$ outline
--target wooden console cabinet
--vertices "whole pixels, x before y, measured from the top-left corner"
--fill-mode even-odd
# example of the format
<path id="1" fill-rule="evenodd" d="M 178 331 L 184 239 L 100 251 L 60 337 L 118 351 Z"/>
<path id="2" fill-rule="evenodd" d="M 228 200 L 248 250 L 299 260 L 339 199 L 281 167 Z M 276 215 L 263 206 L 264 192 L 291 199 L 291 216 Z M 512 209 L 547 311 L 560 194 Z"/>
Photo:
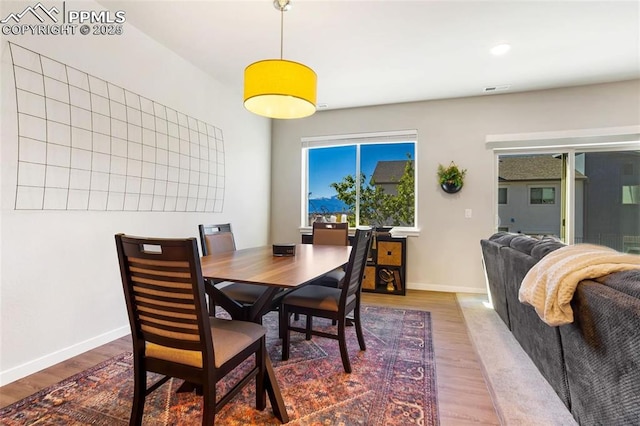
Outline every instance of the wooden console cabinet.
<path id="1" fill-rule="evenodd" d="M 362 291 L 367 292 L 383 293 L 401 295 L 406 295 L 406 237 L 393 237 L 386 234 L 382 235 L 377 235 L 372 243 L 363 280 Z M 312 236 L 305 233 L 302 237 L 302 243 L 312 243 Z"/>

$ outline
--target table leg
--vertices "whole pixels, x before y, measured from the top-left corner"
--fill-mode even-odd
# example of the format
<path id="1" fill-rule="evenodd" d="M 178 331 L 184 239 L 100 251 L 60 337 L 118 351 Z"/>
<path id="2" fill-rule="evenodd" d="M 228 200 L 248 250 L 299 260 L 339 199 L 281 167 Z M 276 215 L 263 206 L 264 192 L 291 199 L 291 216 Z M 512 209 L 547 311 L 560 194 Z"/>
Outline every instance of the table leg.
<path id="1" fill-rule="evenodd" d="M 275 416 L 283 423 L 289 423 L 289 417 L 286 408 L 275 374 L 270 358 L 267 353 L 265 361 L 266 370 L 265 381 L 265 387 Z"/>
<path id="2" fill-rule="evenodd" d="M 267 353 L 265 361 L 266 372 L 264 385 L 271 404 L 274 415 L 283 423 L 288 423 L 289 419 L 285 404 L 279 386 L 271 360 Z M 262 316 L 268 312 L 271 308 L 273 300 L 280 290 L 280 289 L 273 287 L 267 289 L 259 299 L 255 301 L 253 305 L 247 307 L 245 320 L 262 323 Z"/>

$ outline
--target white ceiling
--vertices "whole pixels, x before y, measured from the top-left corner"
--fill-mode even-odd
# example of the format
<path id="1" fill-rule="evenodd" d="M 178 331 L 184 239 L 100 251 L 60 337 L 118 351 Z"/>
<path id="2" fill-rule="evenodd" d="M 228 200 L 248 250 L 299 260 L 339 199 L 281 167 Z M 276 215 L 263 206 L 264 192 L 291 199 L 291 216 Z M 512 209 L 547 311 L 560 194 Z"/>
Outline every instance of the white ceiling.
<path id="1" fill-rule="evenodd" d="M 304 63 L 314 69 L 318 76 L 318 105 L 326 104 L 329 109 L 478 95 L 488 86 L 509 85 L 512 92 L 640 78 L 640 1 L 456 1 L 344 0 L 340 1 L 292 0 L 292 9 L 284 14 L 284 58 Z M 225 84 L 242 91 L 244 67 L 255 61 L 280 57 L 280 13 L 272 6 L 272 0 L 248 1 L 138 1 L 100 0 L 108 10 L 125 10 L 128 24 L 133 25 Z M 513 47 L 508 54 L 500 57 L 492 56 L 488 49 L 501 42 L 508 42 Z"/>

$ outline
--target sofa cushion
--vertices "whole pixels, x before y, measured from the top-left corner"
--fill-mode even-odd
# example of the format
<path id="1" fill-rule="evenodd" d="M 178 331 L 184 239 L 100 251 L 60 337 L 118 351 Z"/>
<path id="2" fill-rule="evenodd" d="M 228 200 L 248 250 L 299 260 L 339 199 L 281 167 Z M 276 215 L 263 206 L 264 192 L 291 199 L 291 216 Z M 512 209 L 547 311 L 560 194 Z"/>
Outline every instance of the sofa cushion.
<path id="1" fill-rule="evenodd" d="M 532 248 L 531 252 L 531 256 L 538 261 L 551 252 L 565 246 L 565 244 L 559 240 L 552 238 L 545 237 L 541 240 Z"/>
<path id="2" fill-rule="evenodd" d="M 510 241 L 514 238 L 520 236 L 521 236 L 521 234 L 505 232 L 498 232 L 489 237 L 489 241 L 492 241 L 498 244 L 505 246 L 509 246 Z"/>
<path id="3" fill-rule="evenodd" d="M 523 253 L 529 255 L 534 246 L 540 241 L 534 237 L 523 235 L 519 235 L 511 240 L 509 245 L 510 247 Z"/>

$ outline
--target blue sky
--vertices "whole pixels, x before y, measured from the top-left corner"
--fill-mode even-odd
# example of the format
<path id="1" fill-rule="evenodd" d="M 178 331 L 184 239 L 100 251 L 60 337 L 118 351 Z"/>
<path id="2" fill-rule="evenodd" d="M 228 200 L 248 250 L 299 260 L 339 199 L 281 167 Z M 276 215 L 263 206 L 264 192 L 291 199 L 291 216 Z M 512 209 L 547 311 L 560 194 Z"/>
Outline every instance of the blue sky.
<path id="1" fill-rule="evenodd" d="M 336 193 L 329 185 L 333 182 L 341 181 L 343 176 L 355 174 L 356 145 L 309 149 L 309 186 L 310 198 L 330 197 Z M 361 144 L 361 171 L 365 173 L 368 180 L 373 172 L 378 161 L 385 160 L 407 160 L 407 153 L 411 154 L 411 158 L 415 158 L 413 143 L 397 143 L 393 144 Z"/>

